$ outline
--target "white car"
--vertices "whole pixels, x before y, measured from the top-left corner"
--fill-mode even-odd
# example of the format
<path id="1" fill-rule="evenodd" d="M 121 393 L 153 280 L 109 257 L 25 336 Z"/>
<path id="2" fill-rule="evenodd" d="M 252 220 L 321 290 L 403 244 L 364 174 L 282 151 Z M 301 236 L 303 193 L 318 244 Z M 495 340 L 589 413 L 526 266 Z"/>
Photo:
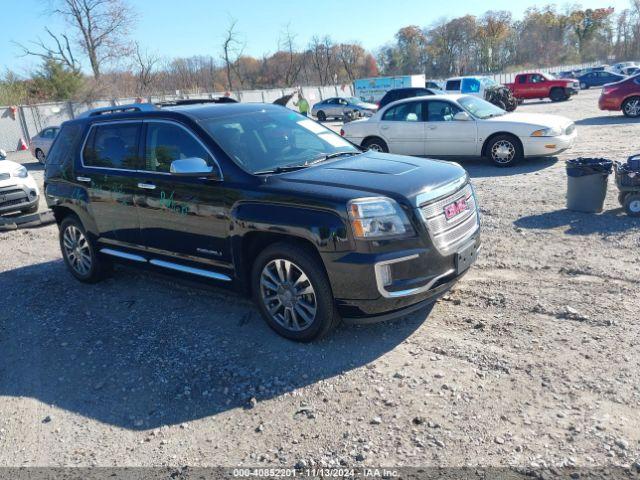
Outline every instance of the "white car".
<path id="1" fill-rule="evenodd" d="M 34 213 L 38 211 L 39 197 L 39 190 L 36 182 L 25 167 L 19 164 L 6 159 L 6 153 L 0 149 L 0 215 L 17 212 L 28 213 Z"/>
<path id="2" fill-rule="evenodd" d="M 611 67 L 610 66 L 610 71 L 612 71 L 615 73 L 621 74 L 625 74 L 625 69 L 632 67 L 637 67 L 639 66 L 635 63 L 637 62 L 627 61 L 629 62 L 621 62 L 616 64 Z"/>
<path id="3" fill-rule="evenodd" d="M 394 102 L 386 106 L 369 119 L 352 122 L 344 125 L 341 134 L 351 142 L 369 149 L 406 155 L 437 157 L 488 157 L 498 166 L 504 167 L 512 165 L 524 157 L 535 157 L 556 155 L 568 149 L 574 144 L 577 134 L 575 124 L 569 119 L 560 116 L 540 114 L 508 113 L 488 102 L 474 96 L 464 95 L 435 95 L 410 98 Z"/>

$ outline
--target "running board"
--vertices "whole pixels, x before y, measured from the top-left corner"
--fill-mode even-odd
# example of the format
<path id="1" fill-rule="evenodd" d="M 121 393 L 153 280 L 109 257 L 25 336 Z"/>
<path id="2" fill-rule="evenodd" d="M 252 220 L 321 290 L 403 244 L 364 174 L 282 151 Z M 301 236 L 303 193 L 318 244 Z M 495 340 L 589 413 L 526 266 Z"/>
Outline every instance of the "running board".
<path id="1" fill-rule="evenodd" d="M 153 265 L 182 272 L 200 276 L 217 280 L 222 281 L 229 282 L 232 280 L 229 276 L 222 274 L 201 269 L 185 266 L 183 265 L 156 259 L 153 259 L 148 262 Z"/>
<path id="2" fill-rule="evenodd" d="M 104 254 L 120 258 L 138 262 L 142 263 L 146 263 L 147 259 L 141 256 L 123 252 L 116 250 L 108 248 L 103 248 L 99 251 Z"/>

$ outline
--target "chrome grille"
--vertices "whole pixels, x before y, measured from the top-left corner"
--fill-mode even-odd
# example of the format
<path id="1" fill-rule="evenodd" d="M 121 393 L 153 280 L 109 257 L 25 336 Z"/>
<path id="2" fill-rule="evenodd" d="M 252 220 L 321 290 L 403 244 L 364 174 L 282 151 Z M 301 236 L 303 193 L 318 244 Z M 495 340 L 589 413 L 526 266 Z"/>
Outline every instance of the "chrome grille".
<path id="1" fill-rule="evenodd" d="M 445 198 L 429 204 L 424 205 L 420 207 L 420 212 L 434 244 L 439 252 L 444 255 L 452 253 L 472 235 L 476 232 L 479 226 L 477 207 L 474 194 L 471 185 L 469 183 L 461 189 Z M 468 210 L 448 220 L 447 220 L 443 209 L 448 205 L 463 198 L 467 199 Z"/>

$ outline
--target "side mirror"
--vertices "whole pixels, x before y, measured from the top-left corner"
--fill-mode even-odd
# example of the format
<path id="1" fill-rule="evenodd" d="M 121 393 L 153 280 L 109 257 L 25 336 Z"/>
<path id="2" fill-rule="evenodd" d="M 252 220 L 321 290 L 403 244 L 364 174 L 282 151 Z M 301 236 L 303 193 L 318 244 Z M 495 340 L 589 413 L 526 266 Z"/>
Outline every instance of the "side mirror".
<path id="1" fill-rule="evenodd" d="M 467 121 L 471 120 L 471 118 L 467 112 L 459 112 L 455 114 L 453 118 L 454 121 Z"/>
<path id="2" fill-rule="evenodd" d="M 0 150 L 0 160 L 5 160 L 7 158 L 7 154 L 5 150 L 1 149 Z"/>
<path id="3" fill-rule="evenodd" d="M 218 176 L 213 167 L 209 166 L 203 158 L 194 157 L 184 159 L 174 160 L 171 164 L 170 169 L 170 173 L 175 176 L 194 177 L 201 177 L 216 178 Z"/>

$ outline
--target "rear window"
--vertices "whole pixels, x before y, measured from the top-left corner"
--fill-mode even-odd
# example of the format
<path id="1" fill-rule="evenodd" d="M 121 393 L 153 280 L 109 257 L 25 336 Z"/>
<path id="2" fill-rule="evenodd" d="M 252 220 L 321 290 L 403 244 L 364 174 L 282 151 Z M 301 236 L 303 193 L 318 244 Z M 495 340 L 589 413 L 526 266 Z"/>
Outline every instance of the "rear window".
<path id="1" fill-rule="evenodd" d="M 461 80 L 448 80 L 446 84 L 446 90 L 451 91 L 456 91 L 461 89 Z"/>
<path id="2" fill-rule="evenodd" d="M 82 137 L 82 126 L 79 124 L 63 125 L 59 134 L 56 138 L 46 158 L 47 164 L 54 164 L 56 165 L 69 163 L 73 161 L 73 155 L 77 150 Z"/>
<path id="3" fill-rule="evenodd" d="M 134 170 L 139 167 L 138 147 L 141 128 L 141 123 L 136 122 L 93 126 L 91 130 L 83 152 L 83 161 L 85 166 L 93 167 Z"/>

